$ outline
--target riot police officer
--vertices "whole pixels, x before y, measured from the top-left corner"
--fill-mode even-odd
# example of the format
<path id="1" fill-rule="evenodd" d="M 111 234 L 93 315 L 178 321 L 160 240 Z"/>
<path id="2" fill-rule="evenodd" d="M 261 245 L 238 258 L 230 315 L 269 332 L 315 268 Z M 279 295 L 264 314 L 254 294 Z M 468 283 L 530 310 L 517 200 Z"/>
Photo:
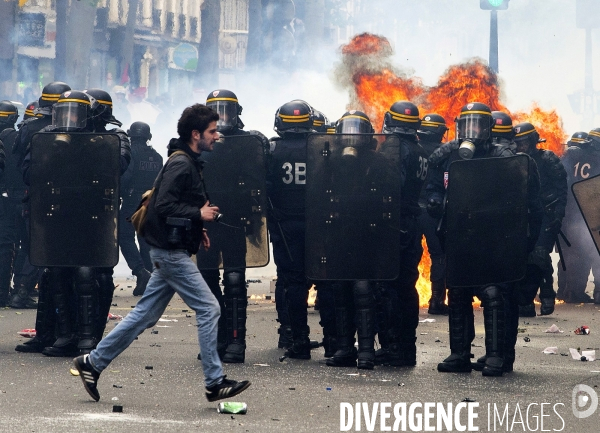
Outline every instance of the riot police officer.
<path id="1" fill-rule="evenodd" d="M 219 321 L 218 344 L 218 351 L 223 362 L 230 363 L 241 363 L 245 362 L 246 338 L 247 292 L 245 271 L 246 241 L 245 231 L 219 224 L 214 224 L 209 228 L 211 235 L 211 247 L 208 252 L 202 250 L 197 254 L 198 266 L 204 279 L 219 302 L 222 313 Z M 244 131 L 244 124 L 241 119 L 242 108 L 234 92 L 224 89 L 219 89 L 212 92 L 207 96 L 206 105 L 220 115 L 217 124 L 217 131 L 226 138 L 230 136 L 255 135 L 260 139 L 266 152 L 269 146 L 267 138 L 258 131 Z M 220 256 L 223 260 L 223 294 L 219 285 L 220 276 L 219 269 Z M 205 156 L 208 166 L 215 157 L 215 153 L 210 153 Z M 205 171 L 205 177 L 210 175 Z"/>
<path id="2" fill-rule="evenodd" d="M 428 172 L 428 155 L 418 141 L 417 133 L 421 124 L 418 108 L 411 101 L 396 101 L 384 115 L 383 133 L 398 136 L 401 146 L 397 149 L 382 149 L 382 152 L 396 152 L 399 169 L 402 175 L 401 202 L 401 221 L 399 239 L 400 246 L 399 275 L 395 281 L 380 284 L 382 303 L 387 306 L 383 313 L 384 320 L 379 331 L 379 340 L 383 349 L 378 353 L 377 363 L 395 366 L 416 366 L 416 329 L 418 325 L 419 296 L 415 286 L 419 276 L 418 267 L 423 251 L 421 244 L 422 233 L 417 221 L 422 210 L 419 203 L 422 187 Z M 445 296 L 445 286 L 443 282 L 436 299 L 442 303 Z M 442 127 L 438 132 L 442 132 Z"/>
<path id="3" fill-rule="evenodd" d="M 20 129 L 26 120 L 33 118 L 43 117 L 43 114 L 40 114 L 38 111 L 39 106 L 39 102 L 36 100 L 27 104 L 22 120 L 16 126 Z"/>
<path id="4" fill-rule="evenodd" d="M 522 317 L 535 317 L 536 313 L 533 300 L 539 288 L 541 288 L 539 296 L 541 303 L 540 315 L 548 315 L 553 313 L 556 294 L 553 289 L 553 268 L 550 254 L 556 242 L 561 227 L 567 201 L 567 174 L 559 159 L 551 150 L 537 149 L 537 144 L 546 141 L 540 137 L 532 123 L 518 123 L 514 128 L 515 135 L 514 140 L 517 152 L 527 153 L 536 163 L 540 177 L 540 199 L 544 210 L 541 231 L 533 252 L 528 257 L 527 273 L 525 279 L 519 283 L 520 308 L 518 313 Z"/>
<path id="5" fill-rule="evenodd" d="M 561 159 L 566 171 L 568 188 L 568 195 L 565 215 L 563 223 L 565 235 L 571 243 L 571 247 L 563 249 L 563 259 L 567 270 L 562 269 L 562 262 L 558 269 L 558 299 L 563 300 L 568 303 L 600 303 L 600 258 L 573 196 L 571 187 L 574 183 L 600 174 L 600 141 L 597 136 L 600 132 L 600 128 L 595 128 L 589 136 L 586 132 L 575 132 L 567 143 L 568 147 Z M 594 279 L 594 287 L 593 298 L 586 294 L 586 289 L 590 268 Z"/>
<path id="6" fill-rule="evenodd" d="M 18 154 L 18 164 L 21 166 L 31 140 L 32 136 L 43 128 L 52 124 L 52 108 L 62 93 L 71 90 L 70 86 L 63 82 L 56 81 L 48 84 L 42 89 L 42 93 L 38 101 L 38 109 L 33 111 L 35 117 L 23 121 L 22 126 L 20 126 L 16 139 L 14 153 Z"/>
<path id="7" fill-rule="evenodd" d="M 267 178 L 267 192 L 271 205 L 268 224 L 274 259 L 277 269 L 279 292 L 276 292 L 276 305 L 280 319 L 288 313 L 293 343 L 284 354 L 290 358 L 310 359 L 310 330 L 307 323 L 307 301 L 310 285 L 307 280 L 304 267 L 305 241 L 305 197 L 306 175 L 306 153 L 307 137 L 313 130 L 313 110 L 307 103 L 300 101 L 291 101 L 281 106 L 276 112 L 274 128 L 280 138 L 272 141 Z M 285 331 L 285 324 L 281 322 L 280 333 Z"/>
<path id="8" fill-rule="evenodd" d="M 0 101 L 0 199 L 1 203 L 0 210 L 0 308 L 8 305 L 10 288 L 13 272 L 13 265 L 19 241 L 18 222 L 20 215 L 19 209 L 24 190 L 12 152 L 16 133 L 14 129 L 14 125 L 18 117 L 18 110 L 9 100 Z M 29 308 L 36 308 L 32 304 Z M 28 298 L 27 292 L 24 299 Z"/>
<path id="9" fill-rule="evenodd" d="M 152 264 L 149 254 L 150 248 L 143 238 L 137 235 L 138 248 L 135 241 L 136 234 L 132 224 L 127 221 L 136 210 L 143 193 L 152 188 L 155 179 L 162 167 L 164 161 L 160 155 L 149 143 L 152 137 L 149 124 L 139 121 L 132 123 L 127 133 L 131 142 L 131 161 L 127 170 L 121 178 L 121 186 L 122 204 L 120 212 L 119 241 L 121 251 L 128 265 L 136 279 L 136 286 L 133 291 L 133 296 L 141 296 L 144 292 L 151 275 Z"/>
<path id="10" fill-rule="evenodd" d="M 431 292 L 431 297 L 429 301 L 428 314 L 433 315 L 448 315 L 448 308 L 445 303 L 446 295 L 445 268 L 445 256 L 436 233 L 437 225 L 437 221 L 433 218 L 425 211 L 427 203 L 425 193 L 425 188 L 422 188 L 419 200 L 419 204 L 421 208 L 421 212 L 418 218 L 419 227 L 426 240 L 431 262 L 430 272 Z M 420 146 L 424 149 L 427 158 L 440 146 L 448 129 L 444 118 L 436 113 L 431 113 L 425 115 L 421 121 L 417 134 Z"/>
<path id="11" fill-rule="evenodd" d="M 52 124 L 52 107 L 58 100 L 61 94 L 72 89 L 65 82 L 50 82 L 43 88 L 42 93 L 38 100 L 38 109 L 32 107 L 32 117 L 23 120 L 16 137 L 13 152 L 17 157 L 17 164 L 21 168 L 25 184 L 29 185 L 28 173 L 29 163 L 24 161 L 33 135 Z M 16 346 L 15 351 L 30 353 L 40 353 L 55 342 L 55 332 L 56 316 L 53 298 L 53 294 L 48 285 L 48 272 L 44 272 L 39 280 L 38 291 L 38 303 L 35 322 L 36 336 L 32 339 Z M 28 286 L 34 287 L 38 279 L 39 270 L 31 266 L 29 273 L 23 268 L 23 275 L 30 275 Z M 23 215 L 27 222 L 29 218 L 29 211 L 28 196 L 26 196 L 23 205 Z M 24 264 L 29 264 L 28 256 Z"/>
<path id="12" fill-rule="evenodd" d="M 326 362 L 327 366 L 340 367 L 354 367 L 372 370 L 375 364 L 375 355 L 374 344 L 376 308 L 374 282 L 367 280 L 358 280 L 354 281 L 335 281 L 331 283 L 334 292 L 336 333 L 335 337 L 336 351 Z M 364 188 L 371 185 L 370 179 L 379 176 L 386 177 L 386 167 L 377 165 L 375 150 L 377 143 L 373 138 L 374 129 L 367 115 L 360 111 L 352 110 L 344 114 L 338 121 L 336 127 L 336 134 L 341 134 L 341 157 L 333 171 L 333 184 L 335 189 L 343 187 L 338 183 L 343 183 L 350 193 L 364 194 Z M 348 236 L 347 241 L 356 242 L 353 236 Z M 357 335 L 358 350 L 353 346 Z M 344 244 L 340 242 L 339 248 L 345 252 Z"/>
<path id="13" fill-rule="evenodd" d="M 97 286 L 93 269 L 88 267 L 69 268 L 63 267 L 49 267 L 48 272 L 48 280 L 47 289 L 52 297 L 53 304 L 56 309 L 56 341 L 50 346 L 43 349 L 42 353 L 48 356 L 74 356 L 79 353 L 78 340 L 87 346 L 91 350 L 95 344 L 94 338 L 95 318 L 94 310 L 96 306 Z M 52 110 L 52 125 L 46 127 L 40 131 L 81 132 L 90 126 L 93 99 L 83 92 L 69 90 L 58 96 L 55 105 Z M 29 151 L 25 157 L 23 164 L 23 173 L 25 182 L 29 185 L 30 155 Z M 77 322 L 80 326 L 78 336 L 75 327 Z M 75 310 L 74 306 L 80 306 L 79 316 Z M 73 302 L 74 294 L 77 294 L 77 302 Z M 49 306 L 44 302 L 45 308 Z"/>
<path id="14" fill-rule="evenodd" d="M 105 132 L 117 134 L 119 138 L 120 146 L 120 176 L 124 175 L 129 166 L 131 159 L 131 144 L 128 135 L 120 128 L 122 124 L 113 114 L 113 104 L 112 99 L 108 92 L 98 88 L 93 88 L 83 91 L 88 95 L 96 102 L 91 105 L 90 121 L 85 129 L 91 132 L 101 133 Z M 92 303 L 97 302 L 97 313 L 95 316 L 96 323 L 94 329 L 95 335 L 93 340 L 86 343 L 79 342 L 78 347 L 80 350 L 86 352 L 90 350 L 102 339 L 115 288 L 113 280 L 113 268 L 100 267 L 95 269 L 94 273 L 98 284 L 98 290 L 97 299 L 89 298 Z M 116 128 L 107 129 L 107 125 L 112 125 Z M 80 303 L 84 299 L 80 296 Z"/>
<path id="15" fill-rule="evenodd" d="M 313 113 L 314 118 L 313 123 L 313 128 L 316 132 L 321 133 L 326 133 L 329 127 L 329 123 L 327 117 L 321 112 L 317 110 L 313 110 L 314 114 Z"/>
<path id="16" fill-rule="evenodd" d="M 30 292 L 34 290 L 38 275 L 38 270 L 29 264 L 28 254 L 29 248 L 29 242 L 25 219 L 22 214 L 22 200 L 25 195 L 25 189 L 17 159 L 17 155 L 13 153 L 17 134 L 14 128 L 14 123 L 18 116 L 17 108 L 8 101 L 1 101 L 0 106 L 0 140 L 4 145 L 6 156 L 6 167 L 0 178 L 0 187 L 2 195 L 2 206 L 0 228 L 0 305 L 6 305 L 5 298 L 8 294 L 11 280 L 14 274 L 14 288 L 9 304 L 13 308 L 37 308 L 37 303 L 30 296 Z"/>
<path id="17" fill-rule="evenodd" d="M 501 376 L 504 372 L 512 371 L 515 355 L 514 349 L 518 320 L 518 307 L 513 298 L 513 283 L 492 283 L 482 286 L 449 287 L 448 296 L 450 344 L 451 355 L 438 365 L 438 372 L 468 372 L 472 371 L 471 358 L 471 343 L 475 337 L 472 301 L 474 294 L 481 299 L 484 310 L 484 321 L 486 354 L 482 372 L 483 376 Z M 428 201 L 427 209 L 431 216 L 438 219 L 444 217 L 444 202 L 449 179 L 450 164 L 455 160 L 506 157 L 515 155 L 507 145 L 492 143 L 491 130 L 493 126 L 493 118 L 490 108 L 485 104 L 474 102 L 463 106 L 457 120 L 457 139 L 441 146 L 429 158 L 431 177 L 426 188 Z M 529 225 L 528 249 L 532 250 L 539 232 L 542 214 L 539 198 L 539 176 L 534 162 L 529 158 L 529 172 L 527 196 Z"/>

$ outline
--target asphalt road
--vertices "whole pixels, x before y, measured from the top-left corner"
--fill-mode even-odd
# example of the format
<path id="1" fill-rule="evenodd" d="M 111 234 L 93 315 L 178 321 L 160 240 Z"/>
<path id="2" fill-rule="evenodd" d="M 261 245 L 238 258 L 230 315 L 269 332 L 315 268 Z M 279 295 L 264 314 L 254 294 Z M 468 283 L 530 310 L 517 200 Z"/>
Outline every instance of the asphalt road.
<path id="1" fill-rule="evenodd" d="M 385 431 L 386 427 L 409 431 L 424 431 L 423 413 L 432 412 L 431 431 L 460 431 L 462 424 L 467 429 L 468 405 L 477 417 L 470 420 L 481 431 L 533 431 L 596 432 L 600 423 L 600 407 L 585 419 L 574 417 L 572 405 L 574 387 L 579 384 L 590 386 L 591 395 L 576 394 L 576 409 L 582 411 L 594 404 L 594 395 L 600 383 L 600 361 L 584 362 L 572 359 L 568 348 L 595 349 L 600 358 L 600 324 L 597 305 L 558 305 L 554 315 L 521 320 L 515 372 L 500 378 L 485 378 L 476 372 L 469 374 L 443 374 L 436 371 L 436 364 L 449 354 L 446 318 L 437 315 L 435 323 L 420 323 L 418 330 L 418 365 L 414 368 L 377 367 L 369 372 L 348 368 L 333 368 L 325 366 L 322 348 L 314 350 L 311 361 L 278 360 L 283 351 L 276 348 L 276 314 L 273 300 L 250 299 L 248 319 L 248 345 L 245 364 L 225 365 L 226 374 L 235 380 L 249 379 L 253 386 L 232 400 L 248 403 L 247 415 L 218 414 L 217 403 L 208 403 L 204 395 L 202 368 L 196 357 L 198 350 L 194 317 L 185 304 L 175 296 L 160 323 L 145 332 L 102 373 L 99 384 L 101 400 L 96 403 L 86 393 L 79 378 L 70 374 L 71 360 L 15 352 L 14 347 L 25 339 L 16 334 L 20 329 L 34 327 L 34 310 L 0 309 L 0 432 L 144 432 L 335 432 L 344 427 L 357 432 L 356 403 L 365 403 L 370 415 L 375 403 L 391 402 L 390 419 L 382 418 L 379 410 L 372 430 L 362 411 L 359 419 L 360 431 Z M 125 315 L 137 301 L 123 280 L 115 293 L 113 314 Z M 476 310 L 477 336 L 472 349 L 476 357 L 484 353 L 481 309 Z M 453 413 L 460 408 L 458 425 L 453 418 L 450 430 L 436 423 L 450 403 Z M 318 312 L 311 309 L 309 319 L 313 339 L 321 339 Z M 250 294 L 269 295 L 268 282 L 250 284 Z M 353 410 L 352 425 L 345 408 L 343 423 L 340 418 L 340 403 L 349 403 Z M 574 335 L 573 330 L 582 325 L 590 326 L 590 335 Z M 546 355 L 541 352 L 548 346 L 558 347 L 558 355 Z M 557 334 L 544 333 L 553 323 L 565 332 Z M 444 410 L 437 406 L 425 412 L 426 403 L 440 403 Z M 112 413 L 115 405 L 123 406 L 123 413 Z M 111 320 L 106 329 L 111 330 L 117 322 Z M 407 404 L 404 418 L 400 402 Z M 427 318 L 426 310 L 421 310 L 421 319 Z"/>

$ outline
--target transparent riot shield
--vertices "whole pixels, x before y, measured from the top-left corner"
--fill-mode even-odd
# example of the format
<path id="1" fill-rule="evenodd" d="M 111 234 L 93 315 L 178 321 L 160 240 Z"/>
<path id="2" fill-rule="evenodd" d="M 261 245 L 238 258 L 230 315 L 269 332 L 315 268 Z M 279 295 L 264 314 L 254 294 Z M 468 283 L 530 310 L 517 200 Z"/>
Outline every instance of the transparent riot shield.
<path id="1" fill-rule="evenodd" d="M 526 271 L 527 255 L 527 231 L 528 225 L 527 214 L 528 158 L 525 154 L 504 158 L 492 158 L 458 161 L 452 162 L 449 168 L 446 209 L 445 216 L 445 243 L 447 267 L 447 286 L 452 287 L 479 286 L 489 284 L 516 281 L 524 277 Z"/>
<path id="2" fill-rule="evenodd" d="M 305 262 L 307 278 L 318 280 L 394 280 L 399 274 L 400 238 L 400 192 L 401 188 L 400 169 L 398 160 L 400 142 L 396 137 L 387 135 L 358 134 L 354 135 L 314 134 L 309 136 L 307 145 L 306 208 L 306 247 Z"/>
<path id="3" fill-rule="evenodd" d="M 262 141 L 255 135 L 249 134 L 224 137 L 220 142 L 215 143 L 213 151 L 202 155 L 206 162 L 203 171 L 205 184 L 211 202 L 219 207 L 222 216 L 219 222 L 205 223 L 211 243 L 209 251 L 202 249 L 195 255 L 199 269 L 236 268 L 261 267 L 269 263 L 269 247 L 266 220 L 267 211 L 266 180 L 266 166 Z"/>
<path id="4" fill-rule="evenodd" d="M 31 144 L 30 192 L 31 219 L 30 223 L 31 263 L 37 266 L 53 266 L 64 267 L 75 266 L 114 267 L 119 259 L 118 230 L 120 159 L 120 138 L 115 134 L 79 133 L 59 133 L 49 132 L 34 134 Z"/>
<path id="5" fill-rule="evenodd" d="M 597 249 L 600 253 L 600 174 L 582 181 L 574 183 L 571 188 L 575 199 Z"/>

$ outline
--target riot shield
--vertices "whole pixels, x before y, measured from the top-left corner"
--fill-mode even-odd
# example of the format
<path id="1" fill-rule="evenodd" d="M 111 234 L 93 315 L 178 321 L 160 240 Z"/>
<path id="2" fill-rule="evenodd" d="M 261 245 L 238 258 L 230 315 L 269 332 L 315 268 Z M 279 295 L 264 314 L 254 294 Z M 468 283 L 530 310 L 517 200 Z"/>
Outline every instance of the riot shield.
<path id="1" fill-rule="evenodd" d="M 392 280 L 398 277 L 400 266 L 400 194 L 401 186 L 399 158 L 400 143 L 397 137 L 386 135 L 358 134 L 354 135 L 330 134 L 313 134 L 308 137 L 306 175 L 306 225 L 305 264 L 307 277 L 316 280 Z"/>
<path id="2" fill-rule="evenodd" d="M 46 267 L 51 266 L 65 267 L 74 266 L 111 267 L 116 265 L 119 257 L 118 230 L 120 159 L 120 142 L 117 134 L 78 133 L 60 133 L 50 132 L 34 134 L 31 143 L 30 191 L 31 218 L 30 227 L 30 260 L 33 265 Z"/>
<path id="3" fill-rule="evenodd" d="M 582 181 L 574 183 L 571 188 L 575 199 L 594 242 L 597 249 L 600 253 L 600 174 Z"/>
<path id="4" fill-rule="evenodd" d="M 205 223 L 211 243 L 209 251 L 202 249 L 195 255 L 199 269 L 236 268 L 261 267 L 269 263 L 269 247 L 266 220 L 267 211 L 266 180 L 266 166 L 262 141 L 255 135 L 249 134 L 224 137 L 220 142 L 215 143 L 213 151 L 202 155 L 206 162 L 203 171 L 206 188 L 211 202 L 219 207 L 222 216 L 219 222 Z"/>
<path id="5" fill-rule="evenodd" d="M 445 220 L 446 231 L 445 236 L 447 284 L 450 287 L 464 287 L 503 283 L 519 280 L 525 276 L 527 259 L 527 235 L 528 223 L 527 216 L 528 158 L 525 154 L 504 158 L 492 158 L 455 161 L 449 167 Z"/>

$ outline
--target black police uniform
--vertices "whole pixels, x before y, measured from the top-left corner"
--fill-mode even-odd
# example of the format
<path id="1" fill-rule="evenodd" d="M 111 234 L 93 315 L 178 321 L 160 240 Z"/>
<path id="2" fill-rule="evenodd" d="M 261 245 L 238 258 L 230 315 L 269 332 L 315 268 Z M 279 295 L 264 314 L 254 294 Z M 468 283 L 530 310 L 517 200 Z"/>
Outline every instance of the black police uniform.
<path id="1" fill-rule="evenodd" d="M 536 163 L 540 177 L 540 201 L 545 211 L 539 236 L 533 251 L 529 254 L 526 278 L 518 283 L 519 305 L 524 306 L 529 305 L 535 317 L 535 308 L 532 303 L 540 287 L 539 297 L 542 303 L 541 315 L 551 314 L 554 309 L 554 303 L 556 295 L 553 288 L 553 268 L 550 254 L 555 245 L 564 215 L 567 201 L 567 174 L 558 157 L 551 150 L 536 149 L 528 153 Z"/>
<path id="2" fill-rule="evenodd" d="M 45 272 L 44 284 L 41 288 L 37 315 L 42 317 L 35 323 L 45 324 L 36 344 L 18 346 L 16 350 L 30 352 L 41 352 L 48 356 L 75 356 L 80 353 L 89 353 L 102 337 L 106 324 L 106 319 L 111 305 L 114 288 L 112 268 L 102 268 L 80 267 L 73 268 L 57 267 L 49 267 Z M 117 128 L 107 131 L 105 127 L 97 127 L 95 132 L 103 132 L 116 133 L 120 139 L 120 174 L 125 173 L 131 157 L 129 140 L 125 132 Z M 29 186 L 30 152 L 28 151 L 23 159 L 22 172 L 25 183 Z M 56 128 L 51 125 L 40 130 L 40 132 L 53 132 Z M 52 323 L 56 319 L 56 333 Z M 30 122 L 34 124 L 44 118 Z M 47 346 L 39 351 L 41 345 Z"/>
<path id="3" fill-rule="evenodd" d="M 416 329 L 418 325 L 419 297 L 416 286 L 419 275 L 418 268 L 423 252 L 421 243 L 422 235 L 418 222 L 421 209 L 419 202 L 422 188 L 428 172 L 427 152 L 420 145 L 415 134 L 396 134 L 400 139 L 400 149 L 389 149 L 398 153 L 398 161 L 403 180 L 401 192 L 401 218 L 399 275 L 396 280 L 379 284 L 384 307 L 378 335 L 382 350 L 378 352 L 377 363 L 396 366 L 414 366 L 416 362 Z M 383 147 L 381 152 L 388 152 Z"/>
<path id="4" fill-rule="evenodd" d="M 29 263 L 29 239 L 27 225 L 23 213 L 23 200 L 26 188 L 17 162 L 18 156 L 14 151 L 16 148 L 15 143 L 18 133 L 10 126 L 0 133 L 0 141 L 5 145 L 6 159 L 6 167 L 0 179 L 0 187 L 2 206 L 0 221 L 0 305 L 5 305 L 5 297 L 8 293 L 10 282 L 14 274 L 14 290 L 9 304 L 13 308 L 37 308 L 37 303 L 28 296 L 37 283 L 39 270 Z"/>
<path id="5" fill-rule="evenodd" d="M 590 302 L 593 300 L 585 293 L 589 274 L 591 269 L 594 280 L 594 300 L 597 296 L 600 304 L 600 258 L 570 188 L 574 183 L 600 174 L 600 148 L 590 144 L 584 145 L 572 143 L 562 156 L 561 161 L 566 170 L 568 189 L 567 203 L 563 223 L 563 230 L 572 247 L 562 249 L 566 268 L 564 272 L 561 263 L 558 267 L 558 299 L 571 303 Z"/>
<path id="6" fill-rule="evenodd" d="M 268 226 L 273 249 L 273 256 L 277 269 L 278 285 L 285 294 L 285 305 L 276 308 L 287 310 L 294 343 L 298 342 L 309 346 L 309 328 L 307 322 L 307 302 L 310 285 L 306 278 L 304 265 L 305 255 L 305 200 L 307 144 L 306 134 L 289 134 L 284 138 L 275 141 L 270 157 L 267 178 L 267 193 L 272 205 L 269 216 Z M 276 298 L 282 298 L 276 292 Z"/>
<path id="7" fill-rule="evenodd" d="M 421 233 L 426 238 L 427 247 L 431 262 L 430 269 L 430 278 L 432 295 L 429 304 L 429 314 L 439 314 L 446 315 L 448 311 L 447 307 L 444 303 L 446 295 L 446 282 L 445 278 L 446 268 L 445 255 L 436 232 L 437 230 L 438 221 L 430 216 L 426 211 L 427 200 L 425 188 L 423 186 L 419 200 L 419 205 L 421 209 L 421 213 L 418 217 L 418 222 Z M 441 142 L 428 139 L 420 136 L 419 143 L 425 152 L 427 160 L 423 163 L 426 171 L 428 167 L 428 158 L 441 144 Z M 426 177 L 424 185 L 428 182 Z"/>
<path id="8" fill-rule="evenodd" d="M 163 157 L 147 143 L 146 138 L 135 138 L 131 137 L 131 161 L 121 180 L 121 191 L 122 203 L 119 215 L 119 243 L 122 254 L 133 274 L 139 278 L 143 270 L 152 272 L 152 264 L 149 254 L 150 248 L 142 236 L 137 236 L 137 246 L 136 242 L 136 235 L 133 225 L 126 220 L 136 211 L 143 193 L 152 188 L 154 182 L 163 165 Z"/>
<path id="9" fill-rule="evenodd" d="M 247 303 L 247 293 L 245 267 L 238 264 L 245 263 L 246 251 L 246 232 L 237 228 L 215 223 L 206 227 L 210 232 L 211 248 L 207 251 L 201 249 L 198 253 L 198 266 L 203 277 L 220 304 L 222 313 L 219 320 L 218 345 L 218 351 L 223 362 L 230 363 L 241 363 L 245 362 Z M 254 135 L 260 138 L 266 153 L 269 147 L 268 139 L 258 131 L 252 130 L 246 131 L 237 126 L 220 133 L 225 136 Z M 219 264 L 222 258 L 223 265 L 223 283 L 224 289 L 222 293 L 219 283 L 220 279 Z M 217 157 L 214 152 L 203 154 L 203 160 L 209 165 L 213 158 Z M 238 126 L 243 126 L 239 117 Z M 231 181 L 237 182 L 232 176 Z M 238 206 L 244 206 L 243 202 Z"/>
<path id="10" fill-rule="evenodd" d="M 471 372 L 471 344 L 475 336 L 473 308 L 472 303 L 474 294 L 481 300 L 484 313 L 486 355 L 502 360 L 502 365 L 485 365 L 484 375 L 500 375 L 504 372 L 512 371 L 515 355 L 514 349 L 517 337 L 518 315 L 518 304 L 514 296 L 514 284 L 494 284 L 483 287 L 449 287 L 448 294 L 450 345 L 451 355 L 438 365 L 438 372 Z M 426 188 L 428 202 L 428 211 L 435 217 L 441 217 L 429 204 L 434 203 L 443 203 L 445 197 L 447 173 L 452 162 L 461 159 L 458 153 L 459 144 L 456 140 L 443 145 L 429 157 L 430 178 Z M 529 230 L 528 251 L 532 251 L 538 237 L 543 213 L 539 198 L 539 175 L 534 161 L 530 159 L 528 187 Z M 491 143 L 488 147 L 482 146 L 476 148 L 473 158 L 509 157 L 514 155 L 510 147 Z"/>

